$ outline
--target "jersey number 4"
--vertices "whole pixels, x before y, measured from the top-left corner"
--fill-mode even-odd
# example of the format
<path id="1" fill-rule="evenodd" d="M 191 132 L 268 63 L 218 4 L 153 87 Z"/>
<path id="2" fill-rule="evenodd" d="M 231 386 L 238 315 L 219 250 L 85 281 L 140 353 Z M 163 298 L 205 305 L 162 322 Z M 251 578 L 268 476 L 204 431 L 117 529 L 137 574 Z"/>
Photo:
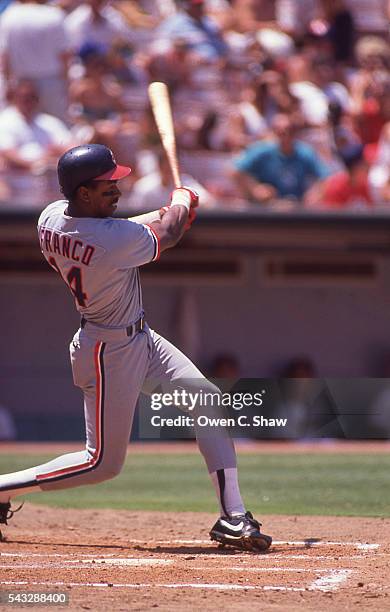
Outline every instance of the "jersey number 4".
<path id="1" fill-rule="evenodd" d="M 79 306 L 84 307 L 86 306 L 87 295 L 83 292 L 81 268 L 79 267 L 73 266 L 68 273 L 65 280 L 73 294 Z M 50 265 L 62 276 L 62 274 L 54 258 L 52 256 L 49 260 Z"/>

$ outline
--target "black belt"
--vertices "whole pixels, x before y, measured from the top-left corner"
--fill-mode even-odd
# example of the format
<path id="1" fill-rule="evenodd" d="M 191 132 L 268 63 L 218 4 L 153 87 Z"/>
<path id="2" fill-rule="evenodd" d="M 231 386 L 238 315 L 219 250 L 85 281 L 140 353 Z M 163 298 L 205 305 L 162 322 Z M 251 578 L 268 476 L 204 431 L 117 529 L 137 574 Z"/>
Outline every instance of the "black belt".
<path id="1" fill-rule="evenodd" d="M 125 328 L 123 328 L 126 333 L 126 335 L 130 337 L 143 330 L 145 325 L 145 320 L 142 316 L 141 318 L 137 320 L 134 324 L 130 325 Z M 94 325 L 94 323 L 88 321 L 83 317 L 81 317 L 80 328 L 84 328 L 87 323 L 91 325 Z M 98 326 L 96 325 L 96 327 L 100 327 Z"/>

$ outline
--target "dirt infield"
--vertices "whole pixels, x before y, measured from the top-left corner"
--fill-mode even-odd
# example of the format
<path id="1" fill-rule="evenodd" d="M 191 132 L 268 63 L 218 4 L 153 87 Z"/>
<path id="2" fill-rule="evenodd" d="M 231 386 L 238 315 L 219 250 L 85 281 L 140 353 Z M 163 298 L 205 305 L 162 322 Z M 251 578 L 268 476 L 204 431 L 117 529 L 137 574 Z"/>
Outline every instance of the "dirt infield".
<path id="1" fill-rule="evenodd" d="M 274 516 L 263 517 L 264 531 L 273 535 L 275 542 L 268 553 L 260 555 L 219 549 L 208 540 L 207 533 L 216 516 L 203 513 L 177 513 L 74 510 L 54 509 L 27 503 L 4 530 L 6 541 L 0 543 L 0 590 L 51 591 L 67 592 L 70 597 L 70 610 L 185 610 L 212 610 L 223 607 L 227 610 L 311 610 L 315 611 L 390 610 L 390 519 Z"/>
<path id="2" fill-rule="evenodd" d="M 219 549 L 208 538 L 208 532 L 217 516 L 203 513 L 178 513 L 56 509 L 27 503 L 3 531 L 7 541 L 0 542 L 0 592 L 13 590 L 69 593 L 71 610 L 150 610 L 157 608 L 162 611 L 225 609 L 231 611 L 245 610 L 338 612 L 350 610 L 388 611 L 390 606 L 390 519 L 294 516 L 263 516 L 263 530 L 274 536 L 274 544 L 266 554 L 259 555 Z M 238 443 L 238 452 L 277 453 L 291 452 L 330 453 L 389 453 L 390 445 L 385 442 Z M 57 453 L 81 448 L 81 444 L 0 444 L 0 453 Z M 130 453 L 167 452 L 198 452 L 195 443 L 130 444 Z M 10 610 L 9 606 L 0 605 L 0 610 Z"/>

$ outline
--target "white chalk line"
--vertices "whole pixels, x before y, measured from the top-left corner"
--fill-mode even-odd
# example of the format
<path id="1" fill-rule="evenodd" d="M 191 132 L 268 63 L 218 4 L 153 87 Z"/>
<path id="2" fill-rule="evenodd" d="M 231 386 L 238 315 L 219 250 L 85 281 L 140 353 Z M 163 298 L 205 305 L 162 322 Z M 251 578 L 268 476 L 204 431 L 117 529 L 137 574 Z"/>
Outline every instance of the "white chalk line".
<path id="1" fill-rule="evenodd" d="M 169 589 L 186 589 L 191 588 L 195 589 L 230 590 L 289 591 L 299 592 L 312 591 L 334 591 L 343 582 L 347 579 L 350 573 L 346 574 L 346 570 L 335 570 L 331 575 L 325 576 L 315 581 L 308 587 L 293 587 L 281 585 L 252 585 L 213 583 L 107 583 L 51 581 L 0 581 L 0 585 L 7 586 L 24 586 L 69 587 L 92 588 L 113 588 L 136 589 L 166 588 Z M 317 582 L 322 579 L 321 583 Z"/>
<path id="2" fill-rule="evenodd" d="M 146 560 L 130 559 L 128 560 L 123 560 L 119 563 L 110 561 L 88 561 L 84 560 L 80 561 L 70 561 L 63 563 L 25 563 L 1 565 L 1 569 L 7 569 L 18 570 L 25 569 L 29 570 L 50 569 L 78 570 L 85 564 L 111 566 L 130 566 L 139 569 L 147 569 L 152 566 L 170 566 L 175 562 L 171 560 Z M 301 573 L 326 573 L 335 570 L 327 568 L 321 569 L 295 567 L 297 568 L 275 566 L 263 567 L 229 566 L 222 565 L 214 566 L 193 566 L 186 564 L 181 564 L 175 563 L 175 569 L 182 570 L 187 569 L 193 571 L 206 571 L 210 572 L 223 570 L 224 571 L 247 572 L 254 573 L 259 572 L 267 573 L 278 572 Z"/>

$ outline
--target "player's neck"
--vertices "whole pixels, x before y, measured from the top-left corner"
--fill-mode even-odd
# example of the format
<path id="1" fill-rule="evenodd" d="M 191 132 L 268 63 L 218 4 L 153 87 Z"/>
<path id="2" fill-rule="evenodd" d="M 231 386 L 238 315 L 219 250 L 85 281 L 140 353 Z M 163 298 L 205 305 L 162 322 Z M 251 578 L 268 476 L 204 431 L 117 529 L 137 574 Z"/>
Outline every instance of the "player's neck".
<path id="1" fill-rule="evenodd" d="M 83 207 L 78 204 L 73 203 L 69 201 L 67 207 L 64 212 L 65 212 L 65 215 L 73 217 L 92 217 L 91 211 L 83 208 Z"/>

